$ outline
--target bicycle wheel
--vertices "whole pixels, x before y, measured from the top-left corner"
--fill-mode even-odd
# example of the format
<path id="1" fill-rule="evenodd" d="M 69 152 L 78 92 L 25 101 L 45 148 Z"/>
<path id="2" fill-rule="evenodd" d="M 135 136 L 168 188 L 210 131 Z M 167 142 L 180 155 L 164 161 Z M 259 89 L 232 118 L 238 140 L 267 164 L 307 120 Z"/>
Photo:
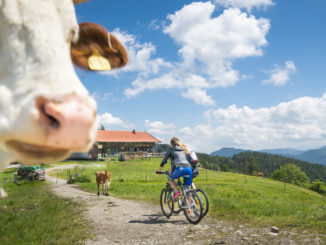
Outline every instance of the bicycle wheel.
<path id="1" fill-rule="evenodd" d="M 192 191 L 187 192 L 185 199 L 186 207 L 184 211 L 184 213 L 188 221 L 193 224 L 197 224 L 201 220 L 203 211 L 203 208 L 200 197 L 198 195 L 195 191 L 191 190 Z"/>
<path id="2" fill-rule="evenodd" d="M 204 191 L 200 189 L 196 189 L 196 192 L 200 198 L 202 202 L 203 210 L 202 217 L 206 216 L 207 212 L 208 214 L 209 207 L 209 203 L 207 195 Z"/>
<path id="3" fill-rule="evenodd" d="M 160 196 L 160 201 L 161 209 L 164 215 L 168 218 L 172 215 L 173 211 L 174 204 L 172 198 L 172 194 L 171 190 L 167 189 L 168 188 L 163 188 L 163 189 Z"/>

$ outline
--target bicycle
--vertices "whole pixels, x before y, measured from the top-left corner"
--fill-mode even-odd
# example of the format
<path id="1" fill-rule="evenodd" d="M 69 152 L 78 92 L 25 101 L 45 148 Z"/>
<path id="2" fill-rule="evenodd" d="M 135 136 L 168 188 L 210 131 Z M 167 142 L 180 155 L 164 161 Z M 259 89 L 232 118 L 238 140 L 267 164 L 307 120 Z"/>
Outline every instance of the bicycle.
<path id="1" fill-rule="evenodd" d="M 169 219 L 174 212 L 174 202 L 178 202 L 179 212 L 183 210 L 185 216 L 190 223 L 195 224 L 199 223 L 202 218 L 203 210 L 202 202 L 200 198 L 196 192 L 188 187 L 184 185 L 180 185 L 182 196 L 181 194 L 181 198 L 173 200 L 173 196 L 174 190 L 168 182 L 165 187 L 162 189 L 160 197 L 160 204 L 163 214 Z M 167 171 L 165 172 L 157 172 L 157 174 L 164 174 L 168 175 L 170 173 Z"/>
<path id="2" fill-rule="evenodd" d="M 195 188 L 197 189 L 191 189 L 195 191 L 197 191 L 196 192 L 200 199 L 202 203 L 203 209 L 202 218 L 206 216 L 208 212 L 209 208 L 209 204 L 208 197 L 205 191 L 199 188 Z M 174 209 L 173 213 L 177 214 L 181 211 L 179 203 L 178 204 L 178 208 L 174 207 Z M 182 184 L 179 178 L 177 182 L 177 187 L 180 187 Z"/>

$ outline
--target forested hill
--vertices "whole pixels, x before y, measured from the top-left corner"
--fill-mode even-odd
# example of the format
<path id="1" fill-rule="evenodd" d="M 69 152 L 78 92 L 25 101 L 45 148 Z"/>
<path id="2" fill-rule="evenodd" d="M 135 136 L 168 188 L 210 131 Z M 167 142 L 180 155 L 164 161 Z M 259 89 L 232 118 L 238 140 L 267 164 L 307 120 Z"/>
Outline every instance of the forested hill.
<path id="1" fill-rule="evenodd" d="M 294 164 L 301 168 L 301 170 L 305 172 L 311 181 L 318 179 L 326 183 L 326 166 L 319 164 L 313 164 L 303 161 L 295 159 L 285 157 L 281 156 L 258 152 L 243 152 L 230 157 L 226 157 L 212 156 L 207 154 L 199 153 L 197 154 L 199 159 L 202 166 L 209 169 L 224 171 L 230 171 L 242 173 L 253 174 L 257 172 L 263 172 L 266 177 L 270 177 L 273 172 L 278 169 L 282 166 L 286 164 Z"/>
<path id="2" fill-rule="evenodd" d="M 297 159 L 302 161 L 306 161 L 310 163 L 313 163 L 322 164 L 326 166 L 326 146 L 323 146 L 322 148 L 316 149 L 305 150 L 305 151 L 289 148 L 271 149 L 259 150 L 258 152 L 278 155 L 289 158 Z M 253 152 L 253 150 L 245 150 L 243 149 L 229 148 L 224 147 L 219 150 L 213 152 L 209 155 L 217 156 L 221 156 L 232 157 L 236 154 L 238 154 L 242 152 L 247 152 L 245 151 Z"/>

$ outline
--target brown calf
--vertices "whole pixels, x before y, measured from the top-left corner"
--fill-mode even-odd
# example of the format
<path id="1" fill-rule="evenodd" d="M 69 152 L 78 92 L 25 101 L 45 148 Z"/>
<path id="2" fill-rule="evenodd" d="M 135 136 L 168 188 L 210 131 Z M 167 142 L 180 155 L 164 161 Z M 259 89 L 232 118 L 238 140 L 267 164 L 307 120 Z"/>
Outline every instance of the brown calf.
<path id="1" fill-rule="evenodd" d="M 258 172 L 257 175 L 257 177 L 264 177 L 264 173 L 262 172 Z"/>
<path id="2" fill-rule="evenodd" d="M 109 196 L 109 191 L 108 191 L 110 184 L 110 172 L 109 172 L 105 170 L 104 171 L 98 172 L 95 173 L 96 177 L 97 186 L 98 188 L 98 192 L 97 194 L 99 197 L 100 193 L 100 187 L 102 184 L 102 189 L 103 195 Z"/>

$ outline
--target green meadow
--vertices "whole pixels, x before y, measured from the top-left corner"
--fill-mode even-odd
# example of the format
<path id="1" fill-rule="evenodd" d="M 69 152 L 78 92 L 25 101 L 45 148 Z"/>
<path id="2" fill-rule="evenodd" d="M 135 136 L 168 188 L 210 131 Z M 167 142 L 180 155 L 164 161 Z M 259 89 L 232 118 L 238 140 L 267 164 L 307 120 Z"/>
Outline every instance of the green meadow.
<path id="1" fill-rule="evenodd" d="M 282 227 L 295 227 L 315 230 L 324 233 L 326 232 L 326 197 L 306 189 L 265 178 L 260 178 L 253 176 L 247 176 L 240 174 L 225 172 L 211 171 L 204 169 L 200 169 L 200 174 L 194 181 L 196 186 L 205 190 L 208 195 L 210 203 L 210 208 L 209 215 L 215 218 L 247 223 L 255 225 L 276 225 Z M 98 192 L 95 177 L 95 172 L 106 169 L 111 172 L 112 179 L 110 189 L 110 194 L 115 197 L 146 201 L 152 203 L 159 204 L 159 197 L 161 189 L 165 186 L 167 179 L 166 175 L 156 175 L 155 172 L 159 165 L 161 159 L 157 158 L 152 158 L 151 160 L 143 159 L 121 162 L 117 161 L 99 162 L 79 162 L 78 175 L 82 174 L 87 176 L 91 179 L 91 183 L 78 183 L 81 189 L 94 193 Z M 64 179 L 67 179 L 67 170 L 52 172 L 52 176 L 57 176 Z M 75 175 L 75 170 L 71 169 L 70 174 Z M 167 164 L 164 170 L 168 170 L 170 166 Z M 78 162 L 65 162 L 65 164 L 76 163 Z"/>
<path id="2" fill-rule="evenodd" d="M 81 214 L 83 207 L 79 204 L 63 198 L 60 198 L 52 194 L 45 182 L 21 182 L 17 185 L 8 183 L 3 186 L 9 197 L 0 199 L 0 245 L 25 244 L 80 244 L 80 241 L 91 237 L 87 223 Z M 3 181 L 3 178 L 12 179 L 16 169 L 12 169 L 0 174 L 0 181 Z"/>

